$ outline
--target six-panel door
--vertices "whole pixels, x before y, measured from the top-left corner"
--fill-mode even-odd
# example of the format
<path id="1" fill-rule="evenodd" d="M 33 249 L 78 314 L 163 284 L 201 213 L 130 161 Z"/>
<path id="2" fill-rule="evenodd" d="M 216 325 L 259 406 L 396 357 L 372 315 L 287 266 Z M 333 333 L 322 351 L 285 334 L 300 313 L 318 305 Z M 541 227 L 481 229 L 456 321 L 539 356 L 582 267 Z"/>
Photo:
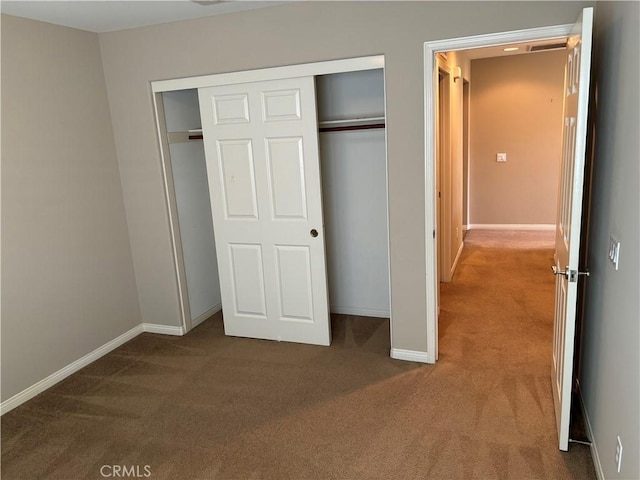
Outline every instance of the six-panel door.
<path id="1" fill-rule="evenodd" d="M 582 218 L 582 206 L 588 111 L 593 8 L 585 8 L 575 25 L 567 43 L 567 58 L 565 76 L 565 91 L 563 119 L 563 146 L 555 247 L 556 272 L 567 272 L 556 274 L 555 316 L 554 322 L 552 368 L 551 378 L 560 450 L 568 450 L 572 385 L 578 274 L 579 269 L 580 233 Z"/>
<path id="2" fill-rule="evenodd" d="M 324 238 L 314 81 L 313 77 L 305 77 L 198 89 L 219 267 L 225 332 L 228 335 L 326 345 L 330 345 L 330 328 L 327 293 Z M 312 230 L 318 231 L 318 236 L 312 236 Z"/>

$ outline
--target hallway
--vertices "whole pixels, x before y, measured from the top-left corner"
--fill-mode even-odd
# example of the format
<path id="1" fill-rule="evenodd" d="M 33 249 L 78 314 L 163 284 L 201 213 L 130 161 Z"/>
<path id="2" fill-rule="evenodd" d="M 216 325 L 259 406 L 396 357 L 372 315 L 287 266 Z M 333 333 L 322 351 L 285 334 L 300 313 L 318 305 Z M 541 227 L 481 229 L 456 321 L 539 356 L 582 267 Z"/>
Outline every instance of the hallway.
<path id="1" fill-rule="evenodd" d="M 496 441 L 494 462 L 499 471 L 512 472 L 502 478 L 595 478 L 588 446 L 572 444 L 568 453 L 563 454 L 557 450 L 557 438 L 550 377 L 555 283 L 549 267 L 553 264 L 554 232 L 476 231 L 468 232 L 463 253 L 452 282 L 441 284 L 439 331 L 439 368 L 454 369 L 469 397 L 474 399 L 476 430 L 477 437 Z M 516 474 L 514 468 L 524 458 L 527 467 Z M 581 459 L 576 465 L 570 458 Z"/>

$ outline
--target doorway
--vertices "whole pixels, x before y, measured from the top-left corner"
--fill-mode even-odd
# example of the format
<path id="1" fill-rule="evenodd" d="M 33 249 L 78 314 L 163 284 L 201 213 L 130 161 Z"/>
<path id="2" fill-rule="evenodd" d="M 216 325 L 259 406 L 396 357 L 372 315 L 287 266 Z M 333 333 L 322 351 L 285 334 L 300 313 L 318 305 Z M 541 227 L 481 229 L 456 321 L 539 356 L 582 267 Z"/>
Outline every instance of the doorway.
<path id="1" fill-rule="evenodd" d="M 441 227 L 438 222 L 438 188 L 437 153 L 436 148 L 438 135 L 437 128 L 437 110 L 439 77 L 438 56 L 441 52 L 453 52 L 461 50 L 508 44 L 567 38 L 571 31 L 571 24 L 510 32 L 503 32 L 498 34 L 445 40 L 425 43 L 425 123 L 425 200 L 426 204 L 425 215 L 426 235 L 427 307 L 427 363 L 435 363 L 438 356 L 438 302 L 439 278 L 438 271 L 439 260 L 438 231 Z"/>
<path id="2" fill-rule="evenodd" d="M 556 206 L 555 251 L 552 268 L 556 285 L 551 374 L 554 406 L 560 450 L 568 450 L 573 356 L 577 282 L 580 275 L 589 275 L 581 271 L 578 261 L 580 250 L 580 230 L 582 219 L 583 186 L 582 181 L 585 162 L 585 151 L 590 91 L 590 70 L 593 23 L 593 8 L 584 8 L 574 24 L 549 28 L 566 31 L 560 35 L 542 35 L 541 29 L 505 33 L 430 43 L 425 43 L 425 67 L 434 74 L 425 76 L 426 107 L 432 106 L 436 91 L 437 68 L 434 55 L 444 46 L 454 46 L 450 50 L 460 51 L 463 44 L 466 48 L 485 46 L 488 38 L 493 38 L 493 45 L 500 46 L 534 40 L 552 40 L 557 39 L 566 44 L 567 53 L 564 64 L 564 80 L 560 95 L 563 104 L 562 115 L 563 136 L 562 141 L 560 192 Z M 435 129 L 432 122 L 426 121 L 426 160 L 427 173 L 434 169 L 434 158 Z M 429 308 L 427 321 L 430 332 L 437 332 L 437 310 L 434 304 Z M 427 203 L 435 204 L 433 193 L 435 185 L 427 174 Z M 507 153 L 496 153 L 496 162 L 507 162 Z M 438 337 L 434 335 L 430 340 L 434 345 L 432 350 L 437 358 Z M 427 281 L 428 289 L 438 288 L 433 278 Z M 427 216 L 434 220 L 433 209 L 427 209 Z M 428 245 L 427 250 L 437 251 L 437 245 Z M 514 38 L 513 42 L 503 41 L 508 37 Z"/>

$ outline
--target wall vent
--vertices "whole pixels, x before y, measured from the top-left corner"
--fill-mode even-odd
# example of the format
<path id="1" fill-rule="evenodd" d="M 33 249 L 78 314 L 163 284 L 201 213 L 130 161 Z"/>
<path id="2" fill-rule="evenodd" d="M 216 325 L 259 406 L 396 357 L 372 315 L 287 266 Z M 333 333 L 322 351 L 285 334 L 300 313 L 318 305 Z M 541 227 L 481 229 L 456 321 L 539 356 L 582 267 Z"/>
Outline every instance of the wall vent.
<path id="1" fill-rule="evenodd" d="M 531 45 L 527 46 L 527 52 L 535 52 L 553 50 L 561 49 L 565 49 L 566 47 L 566 42 L 563 41 L 562 43 L 547 44 L 541 45 Z"/>
<path id="2" fill-rule="evenodd" d="M 207 6 L 217 4 L 222 2 L 224 0 L 192 0 L 193 2 L 203 6 Z"/>

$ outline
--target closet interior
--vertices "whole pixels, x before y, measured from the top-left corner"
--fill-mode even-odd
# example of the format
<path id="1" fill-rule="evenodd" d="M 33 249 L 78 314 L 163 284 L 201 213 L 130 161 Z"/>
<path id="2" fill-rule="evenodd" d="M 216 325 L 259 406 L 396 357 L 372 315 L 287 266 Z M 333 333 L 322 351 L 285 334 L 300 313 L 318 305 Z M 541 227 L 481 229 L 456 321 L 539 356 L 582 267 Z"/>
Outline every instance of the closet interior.
<path id="1" fill-rule="evenodd" d="M 378 317 L 390 317 L 386 147 L 383 69 L 378 69 L 316 76 L 316 91 L 329 300 L 331 313 Z M 185 313 L 189 318 L 192 328 L 222 308 L 215 244 L 197 89 L 162 92 L 160 111 L 164 112 L 164 124 L 160 129 L 163 143 L 170 210 L 173 214 L 174 242 Z"/>
<path id="2" fill-rule="evenodd" d="M 182 268 L 178 268 L 183 284 L 183 303 L 187 303 L 185 311 L 193 328 L 222 308 L 213 224 L 211 210 L 204 148 L 201 131 L 201 121 L 197 89 L 164 92 L 162 96 L 166 129 L 166 142 L 168 146 L 168 155 L 165 150 L 165 164 L 168 179 L 172 185 L 176 217 L 174 221 L 176 253 L 182 257 Z"/>
<path id="3" fill-rule="evenodd" d="M 330 309 L 334 313 L 388 318 L 390 314 L 389 297 L 386 142 L 385 127 L 384 78 L 383 69 L 316 76 L 316 96 L 318 117 L 320 153 Z"/>

